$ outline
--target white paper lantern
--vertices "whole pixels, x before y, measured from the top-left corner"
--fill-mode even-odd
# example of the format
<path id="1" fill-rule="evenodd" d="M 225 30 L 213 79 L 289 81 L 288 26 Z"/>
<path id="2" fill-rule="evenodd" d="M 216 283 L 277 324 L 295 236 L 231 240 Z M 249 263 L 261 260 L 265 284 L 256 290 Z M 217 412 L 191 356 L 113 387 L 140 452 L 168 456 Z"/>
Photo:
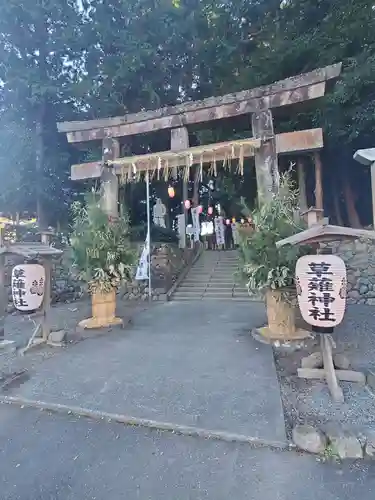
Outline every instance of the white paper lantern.
<path id="1" fill-rule="evenodd" d="M 14 267 L 12 271 L 12 292 L 13 302 L 16 308 L 21 311 L 32 311 L 38 309 L 41 305 L 43 300 L 45 287 L 45 270 L 43 266 L 38 264 L 22 264 Z"/>
<path id="2" fill-rule="evenodd" d="M 346 305 L 346 288 L 347 283 L 345 262 L 339 257 L 334 255 L 311 255 L 302 257 L 297 261 L 296 268 L 296 285 L 298 301 L 301 313 L 304 320 L 308 323 L 316 327 L 330 328 L 336 326 L 342 322 L 344 316 Z"/>

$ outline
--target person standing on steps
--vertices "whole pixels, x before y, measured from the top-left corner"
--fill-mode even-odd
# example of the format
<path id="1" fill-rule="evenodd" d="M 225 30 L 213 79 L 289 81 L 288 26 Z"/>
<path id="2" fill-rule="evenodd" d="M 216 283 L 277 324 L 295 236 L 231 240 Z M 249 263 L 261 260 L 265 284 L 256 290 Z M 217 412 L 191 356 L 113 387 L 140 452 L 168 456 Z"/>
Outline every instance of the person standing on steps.
<path id="1" fill-rule="evenodd" d="M 233 249 L 234 246 L 233 233 L 231 222 L 228 218 L 225 222 L 225 249 L 228 250 Z"/>

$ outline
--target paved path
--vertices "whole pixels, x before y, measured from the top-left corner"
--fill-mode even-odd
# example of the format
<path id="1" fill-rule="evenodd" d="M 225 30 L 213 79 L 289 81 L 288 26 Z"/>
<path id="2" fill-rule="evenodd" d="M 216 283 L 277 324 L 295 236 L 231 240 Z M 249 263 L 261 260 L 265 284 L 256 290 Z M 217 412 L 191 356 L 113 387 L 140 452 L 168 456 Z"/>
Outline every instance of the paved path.
<path id="1" fill-rule="evenodd" d="M 318 462 L 315 457 L 288 452 L 277 452 L 266 449 L 253 449 L 249 446 L 187 437 L 83 419 L 0 405 L 0 476 L 2 500 L 180 500 L 327 500 L 372 500 L 375 487 L 375 465 L 371 462 L 337 464 Z"/>
<path id="2" fill-rule="evenodd" d="M 190 302 L 186 304 L 172 302 L 140 313 L 131 328 L 78 344 L 45 361 L 32 372 L 29 380 L 11 391 L 10 395 L 76 406 L 159 421 L 239 434 L 274 443 L 286 443 L 285 428 L 279 388 L 271 347 L 253 342 L 248 330 L 264 322 L 264 310 L 259 304 Z"/>

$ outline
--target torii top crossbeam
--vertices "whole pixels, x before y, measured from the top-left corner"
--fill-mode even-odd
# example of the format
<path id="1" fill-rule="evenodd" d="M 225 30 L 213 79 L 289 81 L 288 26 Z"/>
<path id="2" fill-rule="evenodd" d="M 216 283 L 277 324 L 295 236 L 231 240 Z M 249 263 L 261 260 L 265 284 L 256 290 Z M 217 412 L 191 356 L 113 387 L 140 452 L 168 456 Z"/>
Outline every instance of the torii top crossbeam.
<path id="1" fill-rule="evenodd" d="M 58 131 L 66 133 L 68 141 L 74 143 L 102 139 L 109 137 L 120 137 L 150 132 L 156 130 L 182 127 L 188 125 L 232 117 L 302 102 L 324 96 L 326 82 L 338 77 L 341 71 L 341 62 L 268 85 L 218 97 L 211 97 L 200 101 L 188 102 L 175 106 L 110 118 L 82 121 L 64 122 L 58 123 Z"/>

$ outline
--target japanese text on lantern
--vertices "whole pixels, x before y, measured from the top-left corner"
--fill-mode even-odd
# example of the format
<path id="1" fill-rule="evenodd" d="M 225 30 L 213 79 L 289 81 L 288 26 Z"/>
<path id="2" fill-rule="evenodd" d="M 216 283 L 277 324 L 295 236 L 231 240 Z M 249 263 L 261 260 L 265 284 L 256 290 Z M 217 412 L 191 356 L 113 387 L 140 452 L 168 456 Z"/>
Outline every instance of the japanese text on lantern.
<path id="1" fill-rule="evenodd" d="M 335 322 L 334 313 L 331 309 L 331 305 L 336 299 L 332 296 L 333 288 L 331 265 L 324 261 L 321 262 L 313 262 L 309 263 L 310 272 L 308 271 L 310 278 L 308 282 L 308 300 L 311 305 L 309 312 L 309 315 L 314 318 L 314 320 Z"/>
<path id="2" fill-rule="evenodd" d="M 25 311 L 37 310 L 41 305 L 43 300 L 45 287 L 45 271 L 43 266 L 38 264 L 28 264 L 26 263 L 15 266 L 12 271 L 12 276 L 11 280 L 13 301 L 15 306 L 18 310 Z"/>
<path id="3" fill-rule="evenodd" d="M 17 268 L 19 269 L 14 270 L 12 282 L 12 292 L 14 303 L 16 307 L 27 307 L 28 305 L 24 298 L 26 294 L 26 281 L 25 270 L 21 268 Z"/>
<path id="4" fill-rule="evenodd" d="M 313 255 L 300 258 L 296 267 L 296 286 L 299 305 L 303 319 L 314 326 L 331 327 L 335 326 L 341 322 L 345 311 L 346 299 L 346 270 L 344 262 L 339 257 L 331 255 Z"/>

